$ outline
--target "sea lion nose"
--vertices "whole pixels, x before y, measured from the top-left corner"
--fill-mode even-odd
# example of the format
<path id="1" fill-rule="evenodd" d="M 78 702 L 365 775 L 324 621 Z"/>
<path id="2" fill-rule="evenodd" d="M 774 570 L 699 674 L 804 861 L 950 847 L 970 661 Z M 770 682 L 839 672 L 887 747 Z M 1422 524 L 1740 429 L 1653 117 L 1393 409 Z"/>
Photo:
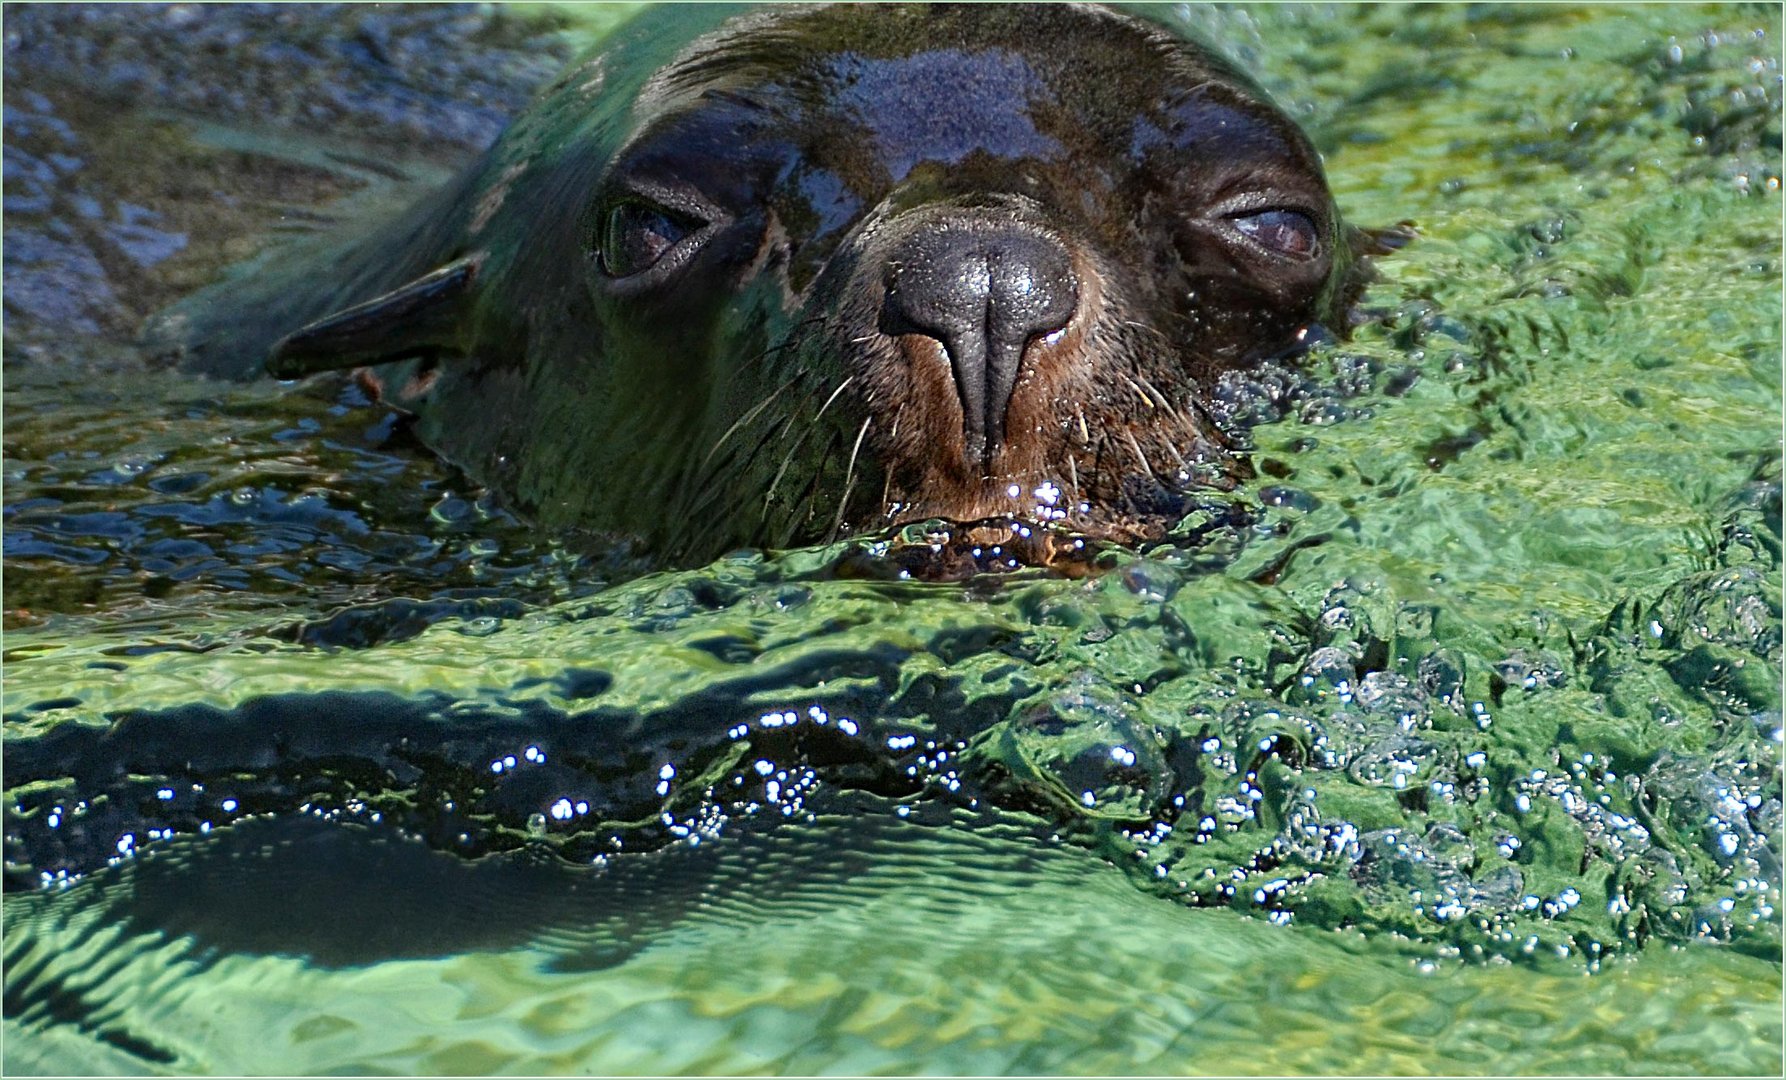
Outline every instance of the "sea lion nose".
<path id="1" fill-rule="evenodd" d="M 1078 286 L 1065 245 L 1035 229 L 1009 221 L 944 218 L 901 240 L 887 256 L 886 291 L 881 330 L 890 334 L 918 333 L 938 340 L 948 354 L 961 404 L 970 457 L 985 460 L 1003 438 L 1005 415 L 1027 345 L 1036 338 L 1063 329 L 1071 319 L 1078 304 Z"/>

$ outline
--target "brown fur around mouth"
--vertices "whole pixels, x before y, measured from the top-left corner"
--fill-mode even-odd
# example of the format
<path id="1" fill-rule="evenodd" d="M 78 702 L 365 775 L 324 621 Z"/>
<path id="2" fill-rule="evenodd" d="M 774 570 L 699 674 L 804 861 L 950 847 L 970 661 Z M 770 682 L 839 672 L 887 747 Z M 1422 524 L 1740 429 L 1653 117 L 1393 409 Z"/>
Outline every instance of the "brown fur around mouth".
<path id="1" fill-rule="evenodd" d="M 855 336 L 831 347 L 852 350 L 850 366 L 864 387 L 860 396 L 871 419 L 867 439 L 874 459 L 885 464 L 880 498 L 869 514 L 886 525 L 937 518 L 965 522 L 1004 517 L 1039 523 L 1070 520 L 1074 529 L 1118 540 L 1152 539 L 1183 515 L 1174 493 L 1230 488 L 1247 467 L 1201 407 L 1196 388 L 1172 367 L 1172 352 L 1107 301 L 1102 275 L 1082 251 L 1075 261 L 1084 292 L 1073 320 L 1055 336 L 1034 339 L 1027 345 L 1002 434 L 989 461 L 972 458 L 965 441 L 960 402 L 950 382 L 949 361 L 938 341 L 920 334 Z M 868 316 L 848 301 L 838 305 L 838 326 L 858 325 Z M 855 298 L 873 303 L 873 291 L 861 287 Z"/>

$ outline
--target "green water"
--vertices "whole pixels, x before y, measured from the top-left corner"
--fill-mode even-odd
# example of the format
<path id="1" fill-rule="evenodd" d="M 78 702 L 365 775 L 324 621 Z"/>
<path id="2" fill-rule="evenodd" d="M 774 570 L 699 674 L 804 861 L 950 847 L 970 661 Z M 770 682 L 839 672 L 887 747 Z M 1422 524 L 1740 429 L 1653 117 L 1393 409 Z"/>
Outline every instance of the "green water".
<path id="1" fill-rule="evenodd" d="M 336 388 L 221 387 L 143 371 L 105 337 L 10 321 L 6 374 L 7 1072 L 1779 1073 L 1781 1069 L 1780 8 L 1442 7 L 1192 9 L 1187 21 L 1243 59 L 1315 135 L 1349 221 L 1415 223 L 1419 239 L 1384 263 L 1352 341 L 1321 349 L 1252 434 L 1260 478 L 1240 494 L 1257 522 L 1213 529 L 1209 542 L 1105 554 L 1105 572 L 1071 581 L 1032 571 L 960 585 L 901 582 L 845 550 L 739 554 L 699 570 L 643 575 L 636 557 L 534 534 Z M 315 167 L 296 132 L 186 135 L 157 113 L 154 146 L 232 175 L 247 145 L 284 172 L 245 170 L 231 228 L 264 232 L 295 175 L 317 200 L 397 201 L 413 184 Z M 145 306 L 254 245 L 205 235 L 177 191 L 155 204 L 191 246 L 120 296 Z M 106 133 L 90 130 L 89 176 L 150 201 L 157 178 L 107 163 Z M 8 186 L 8 242 L 30 226 Z"/>

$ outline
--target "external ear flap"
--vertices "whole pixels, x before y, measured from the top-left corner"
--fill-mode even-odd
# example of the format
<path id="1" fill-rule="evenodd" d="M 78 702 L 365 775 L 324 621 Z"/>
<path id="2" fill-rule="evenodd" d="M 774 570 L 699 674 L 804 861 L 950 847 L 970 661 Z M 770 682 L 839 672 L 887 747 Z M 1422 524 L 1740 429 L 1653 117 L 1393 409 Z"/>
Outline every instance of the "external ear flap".
<path id="1" fill-rule="evenodd" d="M 273 344 L 266 362 L 266 371 L 277 379 L 295 379 L 321 372 L 365 366 L 422 356 L 440 358 L 464 355 L 459 332 L 473 294 L 472 287 L 486 254 L 480 251 L 466 256 L 390 292 L 312 322 Z"/>
<path id="2" fill-rule="evenodd" d="M 1414 221 L 1405 220 L 1386 228 L 1368 229 L 1348 226 L 1346 230 L 1346 241 L 1353 255 L 1357 257 L 1384 256 L 1392 253 L 1412 242 L 1418 235 Z"/>
<path id="3" fill-rule="evenodd" d="M 1367 287 L 1378 275 L 1372 261 L 1393 253 L 1413 241 L 1418 236 L 1413 222 L 1405 220 L 1387 228 L 1364 229 L 1348 225 L 1344 227 L 1343 239 L 1350 263 L 1343 268 L 1332 294 L 1330 312 L 1336 320 L 1327 324 L 1330 329 L 1340 328 L 1341 336 L 1349 336 L 1350 329 L 1367 321 L 1355 308 Z"/>

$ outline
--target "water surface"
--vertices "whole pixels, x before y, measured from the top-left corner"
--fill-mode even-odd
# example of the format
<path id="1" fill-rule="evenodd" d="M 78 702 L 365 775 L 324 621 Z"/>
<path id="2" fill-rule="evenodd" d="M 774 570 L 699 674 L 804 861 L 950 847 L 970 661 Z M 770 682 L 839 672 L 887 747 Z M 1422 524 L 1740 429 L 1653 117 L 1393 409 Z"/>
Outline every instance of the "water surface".
<path id="1" fill-rule="evenodd" d="M 1222 386 L 1223 408 L 1250 422 L 1258 474 L 1232 516 L 1187 522 L 1176 543 L 1100 555 L 1102 572 L 1070 581 L 1035 569 L 947 584 L 902 580 L 881 545 L 742 554 L 682 572 L 588 537 L 542 535 L 418 448 L 349 386 L 226 386 L 147 369 L 127 345 L 141 317 L 281 239 L 398 204 L 464 161 L 612 12 L 544 9 L 7 9 L 5 357 L 6 1069 L 10 1072 L 1780 1073 L 1780 53 L 1778 8 L 1716 6 L 1187 9 L 1182 17 L 1260 75 L 1316 137 L 1347 218 L 1367 226 L 1413 220 L 1419 240 L 1383 263 L 1351 341 L 1321 346 L 1304 367 Z"/>

